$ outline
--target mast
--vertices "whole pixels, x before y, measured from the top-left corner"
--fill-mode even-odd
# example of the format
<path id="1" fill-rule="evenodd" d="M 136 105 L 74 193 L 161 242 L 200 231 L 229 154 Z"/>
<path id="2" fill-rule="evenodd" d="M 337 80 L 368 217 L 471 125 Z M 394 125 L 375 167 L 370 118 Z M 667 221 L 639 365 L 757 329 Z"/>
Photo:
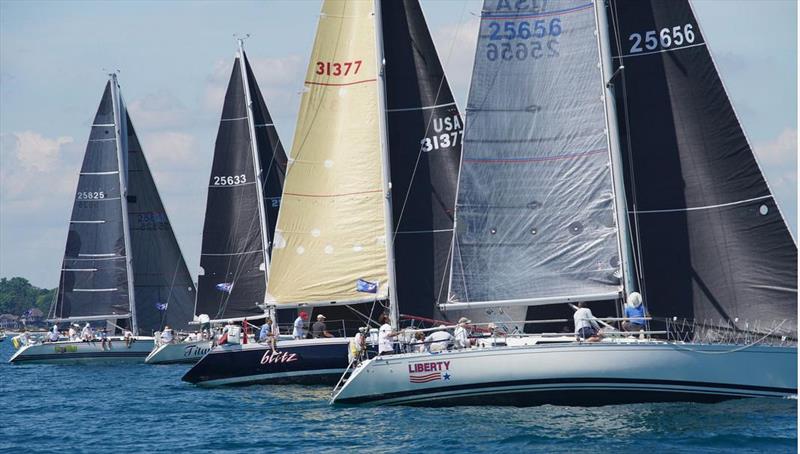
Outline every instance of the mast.
<path id="1" fill-rule="evenodd" d="M 382 156 L 382 172 L 384 188 L 384 213 L 386 240 L 387 267 L 388 281 L 388 293 L 391 321 L 394 329 L 399 329 L 399 308 L 397 300 L 394 249 L 394 234 L 391 183 L 391 177 L 389 147 L 387 137 L 387 121 L 385 82 L 385 67 L 381 7 L 381 0 L 374 0 L 374 16 L 376 43 L 376 48 L 379 76 L 377 80 L 379 108 L 379 126 Z"/>
<path id="2" fill-rule="evenodd" d="M 239 49 L 239 61 L 240 69 L 245 96 L 245 100 L 247 112 L 247 118 L 251 142 L 251 149 L 253 160 L 254 171 L 256 180 L 256 187 L 258 202 L 259 222 L 262 238 L 262 249 L 265 269 L 264 276 L 266 289 L 269 272 L 269 261 L 267 252 L 268 248 L 268 240 L 266 230 L 266 221 L 262 183 L 261 177 L 262 171 L 259 160 L 258 147 L 255 130 L 253 107 L 247 75 L 243 45 L 243 38 L 237 38 Z M 266 291 L 263 298 L 266 304 Z"/>
<path id="3" fill-rule="evenodd" d="M 131 330 L 134 335 L 138 335 L 138 329 L 136 313 L 136 305 L 134 295 L 134 282 L 132 264 L 132 252 L 127 204 L 127 178 L 126 169 L 123 165 L 123 158 L 121 132 L 122 125 L 121 104 L 121 99 L 116 74 L 111 72 L 110 77 L 112 96 L 112 102 L 115 127 L 114 126 L 118 162 L 120 185 L 120 199 L 122 206 L 123 235 L 125 246 L 125 256 L 129 302 L 129 306 L 131 317 Z"/>
<path id="4" fill-rule="evenodd" d="M 627 212 L 627 207 L 622 158 L 622 151 L 619 136 L 616 107 L 613 90 L 613 79 L 616 75 L 613 70 L 613 66 L 608 28 L 607 10 L 605 6 L 605 0 L 596 0 L 595 7 L 595 13 L 597 25 L 598 48 L 604 83 L 603 100 L 606 112 L 606 126 L 611 158 L 611 170 L 613 183 L 615 210 L 617 224 L 623 285 L 623 306 L 629 293 L 639 290 L 636 284 L 631 237 Z M 620 70 L 624 70 L 624 66 L 620 65 Z"/>

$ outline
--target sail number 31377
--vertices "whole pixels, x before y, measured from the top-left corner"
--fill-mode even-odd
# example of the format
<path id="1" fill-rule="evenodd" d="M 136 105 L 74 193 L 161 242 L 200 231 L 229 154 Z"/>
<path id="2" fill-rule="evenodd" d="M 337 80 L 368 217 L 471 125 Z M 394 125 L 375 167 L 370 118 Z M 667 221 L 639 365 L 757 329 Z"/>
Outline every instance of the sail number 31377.
<path id="1" fill-rule="evenodd" d="M 328 62 L 316 61 L 316 69 L 315 73 L 318 75 L 337 76 L 346 76 L 352 74 L 354 75 L 358 73 L 362 64 L 362 60 L 355 60 L 357 61 L 335 62 Z"/>
<path id="2" fill-rule="evenodd" d="M 632 54 L 648 51 L 653 51 L 659 48 L 666 49 L 694 43 L 696 37 L 691 23 L 683 26 L 678 25 L 671 28 L 663 28 L 658 32 L 654 30 L 647 31 L 643 34 L 639 33 L 633 33 L 629 36 L 629 40 L 632 44 L 629 53 Z"/>

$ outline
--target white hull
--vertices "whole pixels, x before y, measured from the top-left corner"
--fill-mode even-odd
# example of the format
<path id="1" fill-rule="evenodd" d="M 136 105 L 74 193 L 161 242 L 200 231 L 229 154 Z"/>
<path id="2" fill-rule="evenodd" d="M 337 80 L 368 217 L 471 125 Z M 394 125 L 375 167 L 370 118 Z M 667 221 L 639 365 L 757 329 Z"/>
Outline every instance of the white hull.
<path id="1" fill-rule="evenodd" d="M 172 344 L 165 344 L 157 347 L 145 358 L 145 363 L 150 364 L 196 363 L 207 353 L 212 349 L 212 341 L 208 340 L 200 340 L 202 341 L 183 342 Z"/>
<path id="2" fill-rule="evenodd" d="M 365 362 L 353 372 L 343 387 L 336 391 L 331 403 L 441 406 L 452 405 L 514 405 L 518 406 L 548 404 L 586 406 L 638 402 L 685 401 L 712 402 L 741 397 L 783 397 L 797 394 L 797 347 L 788 347 L 680 344 L 657 342 L 620 342 L 576 343 L 513 347 L 479 348 L 435 354 L 417 353 L 380 357 Z"/>
<path id="3" fill-rule="evenodd" d="M 104 347 L 100 341 L 85 342 L 77 341 L 64 341 L 43 343 L 23 346 L 10 358 L 9 362 L 17 364 L 24 363 L 57 363 L 80 362 L 113 361 L 131 361 L 142 362 L 153 347 L 153 338 L 140 336 L 127 348 L 124 339 L 117 337 L 112 338 L 109 346 Z"/>

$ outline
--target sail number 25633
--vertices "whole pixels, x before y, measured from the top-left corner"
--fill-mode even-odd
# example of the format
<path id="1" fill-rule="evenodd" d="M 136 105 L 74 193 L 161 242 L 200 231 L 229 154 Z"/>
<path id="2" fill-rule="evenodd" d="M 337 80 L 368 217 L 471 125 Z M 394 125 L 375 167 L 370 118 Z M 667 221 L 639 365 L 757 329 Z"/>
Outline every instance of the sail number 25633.
<path id="1" fill-rule="evenodd" d="M 355 60 L 357 61 L 334 62 L 330 62 L 316 61 L 316 69 L 315 73 L 318 75 L 337 76 L 341 76 L 354 75 L 358 73 L 362 64 L 362 60 Z"/>
<path id="2" fill-rule="evenodd" d="M 653 51 L 659 48 L 666 49 L 694 43 L 696 37 L 693 28 L 692 24 L 686 24 L 682 26 L 678 25 L 671 28 L 664 28 L 659 31 L 651 30 L 642 33 L 633 33 L 628 37 L 631 44 L 629 53 L 632 54 L 648 51 Z"/>
<path id="3" fill-rule="evenodd" d="M 245 173 L 240 175 L 232 176 L 212 176 L 213 180 L 213 185 L 218 186 L 226 186 L 242 184 L 247 182 Z"/>

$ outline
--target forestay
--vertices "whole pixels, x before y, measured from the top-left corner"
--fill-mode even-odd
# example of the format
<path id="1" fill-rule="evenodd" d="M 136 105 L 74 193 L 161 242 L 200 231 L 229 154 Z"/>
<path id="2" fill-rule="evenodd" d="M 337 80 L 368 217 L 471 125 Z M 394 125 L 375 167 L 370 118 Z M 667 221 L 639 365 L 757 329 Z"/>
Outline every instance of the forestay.
<path id="1" fill-rule="evenodd" d="M 588 0 L 532 1 L 485 0 L 468 103 L 464 153 L 457 202 L 457 222 L 450 299 L 455 302 L 510 304 L 545 304 L 580 299 L 614 299 L 621 290 L 619 248 L 603 93 L 604 85 L 600 61 L 594 4 Z"/>
<path id="2" fill-rule="evenodd" d="M 382 156 L 379 134 L 379 124 L 375 27 L 372 2 L 324 1 L 307 75 L 292 148 L 289 158 L 283 198 L 274 240 L 268 299 L 276 305 L 306 303 L 353 302 L 387 298 L 387 256 L 383 197 Z"/>
<path id="3" fill-rule="evenodd" d="M 463 123 L 442 68 L 418 0 L 382 0 L 381 8 L 384 51 L 387 129 L 391 169 L 395 262 L 397 286 L 396 299 L 402 313 L 429 318 L 433 317 L 436 304 L 445 302 L 447 295 L 446 283 L 453 231 L 453 216 L 463 134 Z"/>
<path id="4" fill-rule="evenodd" d="M 625 151 L 627 200 L 636 234 L 646 303 L 652 315 L 685 317 L 752 328 L 757 319 L 766 327 L 785 320 L 781 332 L 797 333 L 797 249 L 735 114 L 689 2 L 682 0 L 615 0 L 610 3 L 609 35 L 615 37 L 614 62 L 625 67 L 615 81 L 622 138 L 628 142 Z"/>

